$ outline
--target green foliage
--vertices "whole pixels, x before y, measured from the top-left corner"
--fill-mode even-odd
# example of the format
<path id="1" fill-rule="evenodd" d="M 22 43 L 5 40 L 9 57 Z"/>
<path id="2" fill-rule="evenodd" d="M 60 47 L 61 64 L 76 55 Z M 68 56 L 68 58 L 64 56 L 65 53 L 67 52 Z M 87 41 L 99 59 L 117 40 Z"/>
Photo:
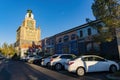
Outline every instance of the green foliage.
<path id="1" fill-rule="evenodd" d="M 120 27 L 120 4 L 119 0 L 94 0 L 94 3 L 92 5 L 92 9 L 93 13 L 96 18 L 97 19 L 101 20 L 105 25 L 104 26 L 102 25 L 103 26 L 97 25 L 96 28 L 97 28 L 99 32 L 99 36 L 95 37 L 96 40 L 98 38 L 99 41 L 109 41 L 109 42 L 113 40 L 115 37 L 115 29 L 119 27 Z M 104 31 L 104 29 L 105 28 L 108 30 Z M 101 38 L 103 39 L 100 39 Z"/>
<path id="2" fill-rule="evenodd" d="M 17 51 L 15 50 L 14 45 L 10 44 L 9 46 L 7 43 L 3 43 L 2 47 L 0 49 L 2 54 L 6 56 L 10 56 L 14 55 Z"/>

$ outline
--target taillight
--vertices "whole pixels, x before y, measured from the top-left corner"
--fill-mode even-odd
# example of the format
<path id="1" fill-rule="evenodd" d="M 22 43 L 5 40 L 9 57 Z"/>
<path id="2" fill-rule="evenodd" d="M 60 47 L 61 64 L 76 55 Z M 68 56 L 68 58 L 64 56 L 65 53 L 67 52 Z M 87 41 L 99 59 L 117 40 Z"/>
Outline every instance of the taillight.
<path id="1" fill-rule="evenodd" d="M 74 62 L 68 62 L 68 65 L 70 65 L 74 64 Z"/>
<path id="2" fill-rule="evenodd" d="M 52 59 L 51 57 L 50 62 L 53 61 L 53 57 Z"/>

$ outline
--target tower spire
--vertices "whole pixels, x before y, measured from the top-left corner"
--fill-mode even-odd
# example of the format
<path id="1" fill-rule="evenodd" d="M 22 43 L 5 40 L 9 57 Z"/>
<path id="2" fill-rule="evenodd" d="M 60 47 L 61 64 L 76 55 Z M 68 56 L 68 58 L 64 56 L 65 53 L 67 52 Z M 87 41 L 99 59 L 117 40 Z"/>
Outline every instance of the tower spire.
<path id="1" fill-rule="evenodd" d="M 32 13 L 32 10 L 28 9 L 27 12 L 28 13 Z"/>
<path id="2" fill-rule="evenodd" d="M 28 9 L 27 12 L 26 16 L 24 17 L 26 18 L 30 18 L 34 19 L 34 15 L 32 14 L 32 10 Z"/>

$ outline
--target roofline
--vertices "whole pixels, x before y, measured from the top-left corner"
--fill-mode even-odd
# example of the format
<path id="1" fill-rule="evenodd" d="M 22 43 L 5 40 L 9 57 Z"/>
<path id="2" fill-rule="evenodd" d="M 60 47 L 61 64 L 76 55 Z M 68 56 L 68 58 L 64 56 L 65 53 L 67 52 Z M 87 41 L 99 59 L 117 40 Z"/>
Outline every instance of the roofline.
<path id="1" fill-rule="evenodd" d="M 19 28 L 15 31 L 19 32 L 18 31 L 21 27 L 20 25 Z"/>
<path id="2" fill-rule="evenodd" d="M 82 28 L 86 28 L 84 27 L 89 26 L 89 23 L 86 23 L 84 24 L 71 29 L 61 32 L 55 35 L 56 36 L 62 35 L 70 32 L 78 30 Z M 93 21 L 89 22 L 91 23 L 96 23 L 101 21 L 99 20 L 95 20 Z"/>

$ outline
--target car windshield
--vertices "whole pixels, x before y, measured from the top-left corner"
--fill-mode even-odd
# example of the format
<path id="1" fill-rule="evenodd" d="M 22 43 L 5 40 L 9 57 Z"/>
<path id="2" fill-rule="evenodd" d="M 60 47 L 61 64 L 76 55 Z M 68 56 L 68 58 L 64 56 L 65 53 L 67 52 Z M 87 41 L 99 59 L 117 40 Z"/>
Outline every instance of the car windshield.
<path id="1" fill-rule="evenodd" d="M 57 55 L 53 56 L 51 57 L 54 58 L 58 57 L 58 55 Z"/>
<path id="2" fill-rule="evenodd" d="M 35 55 L 31 55 L 28 57 L 35 57 Z"/>

